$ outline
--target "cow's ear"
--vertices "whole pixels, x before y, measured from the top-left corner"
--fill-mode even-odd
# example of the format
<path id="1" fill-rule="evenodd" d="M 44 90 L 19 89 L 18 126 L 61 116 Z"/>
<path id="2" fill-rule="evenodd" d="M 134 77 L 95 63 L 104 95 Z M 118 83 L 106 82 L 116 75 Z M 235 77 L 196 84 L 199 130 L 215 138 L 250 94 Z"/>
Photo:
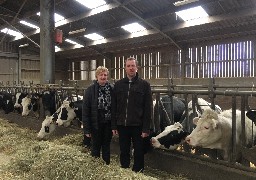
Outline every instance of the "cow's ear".
<path id="1" fill-rule="evenodd" d="M 200 117 L 196 117 L 193 119 L 193 123 L 196 125 L 197 125 L 199 118 Z"/>

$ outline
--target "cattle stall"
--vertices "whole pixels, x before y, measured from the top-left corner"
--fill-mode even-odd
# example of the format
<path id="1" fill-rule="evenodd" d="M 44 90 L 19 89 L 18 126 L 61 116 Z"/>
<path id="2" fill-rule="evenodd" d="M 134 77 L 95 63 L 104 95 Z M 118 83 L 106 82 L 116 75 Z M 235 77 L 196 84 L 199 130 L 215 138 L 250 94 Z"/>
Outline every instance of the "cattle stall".
<path id="1" fill-rule="evenodd" d="M 214 179 L 218 178 L 223 179 L 252 179 L 256 177 L 256 171 L 255 167 L 249 167 L 249 162 L 255 162 L 255 152 L 254 147 L 244 147 L 242 152 L 243 154 L 243 160 L 238 164 L 233 158 L 229 161 L 220 160 L 218 156 L 219 151 L 213 150 L 209 151 L 211 155 L 205 156 L 205 150 L 198 150 L 192 149 L 185 143 L 177 150 L 173 150 L 155 149 L 146 154 L 146 165 L 172 173 L 182 174 L 193 179 Z M 214 79 L 210 79 L 209 84 L 203 85 L 177 85 L 170 82 L 168 86 L 152 86 L 152 94 L 156 102 L 155 106 L 156 108 L 155 115 L 153 115 L 152 128 L 155 131 L 159 131 L 160 117 L 158 116 L 160 109 L 164 107 L 161 101 L 161 97 L 166 95 L 170 97 L 170 109 L 172 112 L 173 106 L 173 97 L 179 97 L 185 100 L 186 108 L 189 101 L 192 101 L 193 107 L 195 107 L 197 102 L 195 101 L 199 97 L 205 99 L 211 103 L 211 108 L 215 109 L 215 104 L 218 104 L 223 110 L 232 109 L 232 113 L 236 109 L 240 109 L 242 115 L 242 122 L 245 117 L 245 111 L 256 108 L 256 100 L 255 102 L 256 93 L 253 86 L 244 86 L 240 87 L 236 86 L 224 86 L 216 85 Z M 28 86 L 24 85 L 10 86 L 1 85 L 1 91 L 13 93 L 22 91 L 27 92 L 41 92 L 45 89 L 51 89 L 56 90 L 57 94 L 56 98 L 60 99 L 64 96 L 81 95 L 84 89 L 77 87 L 66 87 L 63 85 L 50 85 L 48 86 L 34 85 L 32 83 Z M 25 126 L 38 129 L 38 125 L 33 125 L 33 123 L 41 123 L 39 119 L 35 121 L 27 121 Z M 112 148 L 113 152 L 118 153 L 117 141 L 112 141 Z M 168 120 L 171 125 L 174 121 L 173 116 L 169 116 Z M 12 114 L 13 123 L 23 123 L 19 120 L 15 121 L 13 116 L 17 116 Z M 232 153 L 236 153 L 236 147 L 233 146 Z M 236 118 L 232 115 L 232 121 L 235 122 Z M 185 111 L 185 116 L 188 116 L 188 110 Z M 64 129 L 65 133 L 67 133 L 71 130 Z M 235 136 L 233 136 L 233 141 L 235 141 Z M 191 109 L 195 112 L 195 108 Z"/>
<path id="2" fill-rule="evenodd" d="M 226 110 L 231 109 L 232 113 L 232 143 L 235 144 L 236 140 L 236 109 L 241 110 L 241 124 L 242 132 L 241 137 L 242 145 L 242 159 L 238 164 L 236 161 L 234 155 L 238 150 L 236 146 L 232 146 L 232 150 L 231 159 L 228 161 L 221 160 L 219 155 L 220 151 L 215 149 L 197 148 L 191 148 L 185 143 L 182 144 L 181 149 L 173 151 L 165 150 L 155 150 L 160 154 L 156 157 L 161 158 L 162 162 L 158 164 L 159 160 L 149 153 L 151 163 L 155 162 L 157 165 L 155 166 L 166 170 L 175 171 L 176 173 L 191 174 L 188 176 L 205 179 L 206 172 L 209 176 L 213 176 L 208 179 L 224 178 L 227 173 L 229 177 L 223 179 L 234 179 L 245 178 L 244 174 L 248 174 L 248 178 L 256 177 L 255 160 L 255 146 L 250 147 L 245 147 L 245 117 L 246 111 L 256 108 L 256 103 L 255 99 L 256 93 L 254 86 L 234 86 L 216 85 L 214 79 L 210 79 L 209 84 L 201 85 L 176 85 L 171 82 L 168 87 L 158 86 L 152 87 L 152 92 L 156 102 L 155 106 L 157 110 L 155 111 L 157 115 L 154 115 L 153 123 L 153 127 L 155 131 L 159 132 L 160 128 L 160 122 L 164 119 L 160 119 L 159 112 L 162 109 L 166 109 L 161 101 L 161 97 L 165 95 L 172 97 L 180 97 L 185 100 L 186 110 L 184 114 L 188 119 L 188 102 L 192 100 L 192 111 L 195 112 L 195 108 L 197 105 L 197 98 L 203 98 L 209 102 L 212 109 L 215 109 L 216 105 L 222 108 L 222 110 Z M 175 122 L 172 112 L 171 115 L 164 118 L 167 123 L 172 124 Z M 200 167 L 205 170 L 204 175 L 199 175 L 195 167 L 199 168 Z M 170 111 L 173 111 L 173 98 L 170 98 Z M 231 178 L 229 172 L 233 171 L 234 169 L 233 178 Z M 255 137 L 251 137 L 254 144 L 255 145 Z M 168 159 L 170 155 L 173 159 Z M 166 115 L 166 110 L 163 111 Z"/>

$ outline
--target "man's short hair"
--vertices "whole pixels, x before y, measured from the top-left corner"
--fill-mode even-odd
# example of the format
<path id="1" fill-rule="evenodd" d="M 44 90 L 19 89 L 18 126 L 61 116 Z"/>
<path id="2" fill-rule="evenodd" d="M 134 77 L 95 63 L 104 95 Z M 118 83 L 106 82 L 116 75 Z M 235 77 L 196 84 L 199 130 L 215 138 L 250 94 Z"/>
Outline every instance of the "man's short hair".
<path id="1" fill-rule="evenodd" d="M 136 58 L 132 57 L 128 57 L 125 61 L 125 66 L 127 61 L 135 60 L 136 66 L 138 66 L 138 62 Z"/>

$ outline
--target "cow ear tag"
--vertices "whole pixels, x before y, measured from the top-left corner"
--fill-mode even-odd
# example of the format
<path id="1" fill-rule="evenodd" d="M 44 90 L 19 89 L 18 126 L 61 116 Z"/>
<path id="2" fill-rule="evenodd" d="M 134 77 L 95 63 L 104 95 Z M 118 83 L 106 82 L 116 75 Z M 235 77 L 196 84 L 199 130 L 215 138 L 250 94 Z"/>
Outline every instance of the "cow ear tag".
<path id="1" fill-rule="evenodd" d="M 45 126 L 45 132 L 49 133 L 49 127 L 47 126 Z"/>

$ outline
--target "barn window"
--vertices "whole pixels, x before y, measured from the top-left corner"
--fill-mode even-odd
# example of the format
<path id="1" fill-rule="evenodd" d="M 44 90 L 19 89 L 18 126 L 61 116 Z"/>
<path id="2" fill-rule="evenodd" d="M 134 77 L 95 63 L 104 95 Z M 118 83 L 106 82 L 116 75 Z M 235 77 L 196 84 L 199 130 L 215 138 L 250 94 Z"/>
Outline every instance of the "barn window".
<path id="1" fill-rule="evenodd" d="M 221 44 L 206 46 L 189 48 L 189 54 L 188 58 L 186 62 L 186 77 L 197 78 L 226 77 L 254 77 L 254 47 L 252 41 L 243 41 L 245 42 L 240 42 L 225 44 Z"/>

